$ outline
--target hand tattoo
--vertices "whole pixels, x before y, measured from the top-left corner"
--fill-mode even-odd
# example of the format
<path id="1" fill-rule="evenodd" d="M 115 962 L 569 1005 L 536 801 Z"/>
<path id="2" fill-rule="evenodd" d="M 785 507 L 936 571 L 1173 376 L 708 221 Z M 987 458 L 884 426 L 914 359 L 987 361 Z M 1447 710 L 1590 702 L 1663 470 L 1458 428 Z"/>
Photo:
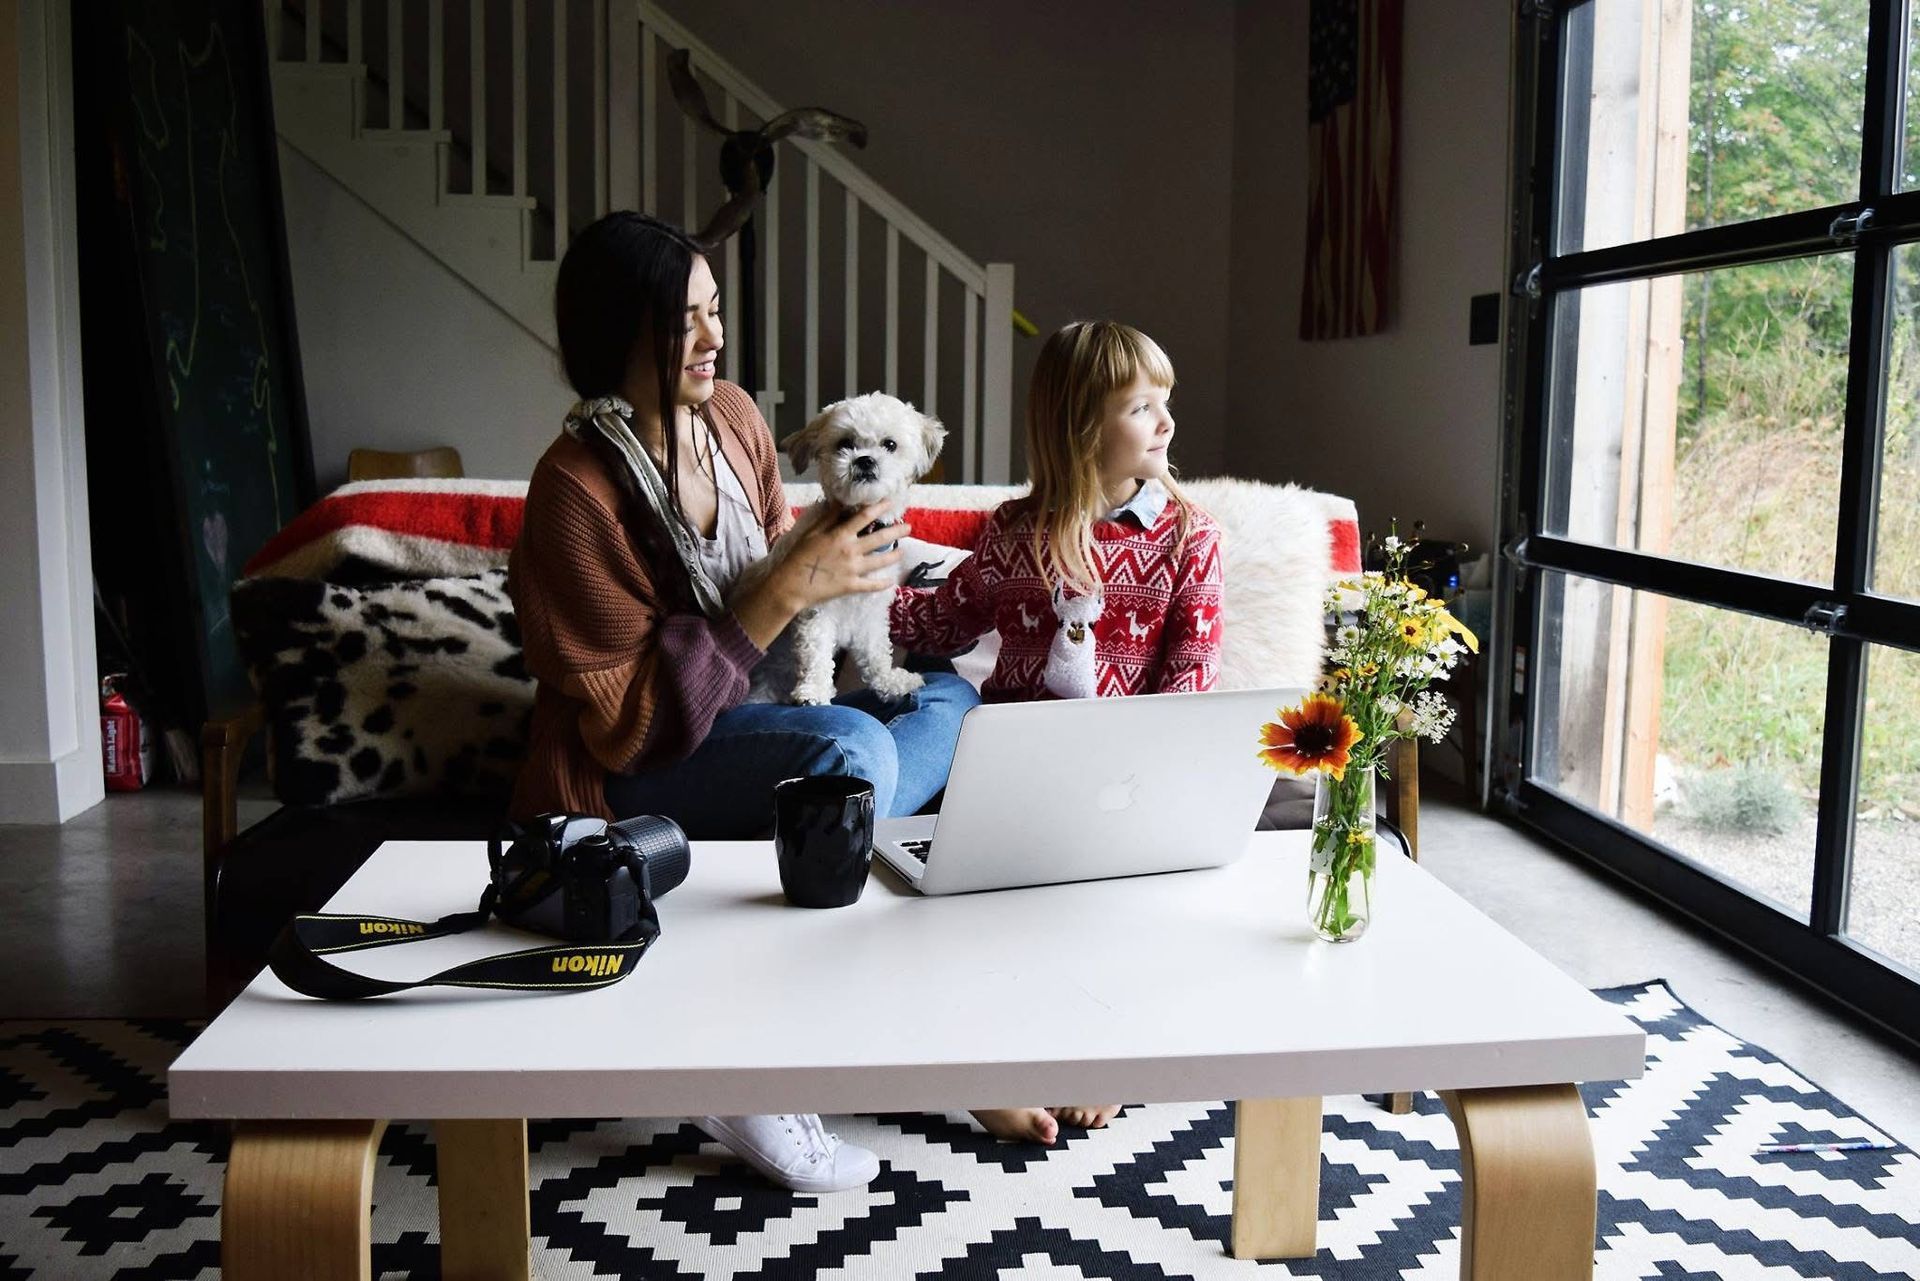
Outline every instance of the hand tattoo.
<path id="1" fill-rule="evenodd" d="M 817 560 L 809 565 L 809 583 L 811 584 L 815 579 L 822 566 Z"/>

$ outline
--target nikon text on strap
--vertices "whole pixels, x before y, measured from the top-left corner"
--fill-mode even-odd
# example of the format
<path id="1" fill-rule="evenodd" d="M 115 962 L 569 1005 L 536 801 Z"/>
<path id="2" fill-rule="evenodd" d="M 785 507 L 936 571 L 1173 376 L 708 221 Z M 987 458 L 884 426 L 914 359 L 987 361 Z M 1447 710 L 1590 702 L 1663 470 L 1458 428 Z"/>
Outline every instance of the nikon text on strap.
<path id="1" fill-rule="evenodd" d="M 449 968 L 417 981 L 377 979 L 336 966 L 325 958 L 330 955 L 461 933 L 482 925 L 492 913 L 493 891 L 489 889 L 477 910 L 426 922 L 376 915 L 312 914 L 295 917 L 280 933 L 269 952 L 268 964 L 275 976 L 298 993 L 323 999 L 358 999 L 432 986 L 535 992 L 581 990 L 608 986 L 627 976 L 660 933 L 656 917 L 649 911 L 627 935 L 615 940 L 591 943 L 556 943 L 485 957 Z"/>
<path id="2" fill-rule="evenodd" d="M 511 825 L 512 845 L 504 848 L 499 831 L 486 843 L 490 878 L 475 910 L 425 922 L 374 914 L 314 913 L 295 917 L 277 936 L 267 958 L 272 972 L 293 991 L 323 999 L 357 999 L 437 986 L 532 992 L 570 991 L 608 986 L 625 977 L 661 933 L 653 896 L 667 893 L 686 876 L 691 856 L 683 831 L 669 819 L 642 815 L 616 824 L 588 815 L 548 814 L 535 818 L 528 829 Z M 374 978 L 334 965 L 329 955 L 471 931 L 492 917 L 559 941 L 473 960 L 411 982 Z"/>

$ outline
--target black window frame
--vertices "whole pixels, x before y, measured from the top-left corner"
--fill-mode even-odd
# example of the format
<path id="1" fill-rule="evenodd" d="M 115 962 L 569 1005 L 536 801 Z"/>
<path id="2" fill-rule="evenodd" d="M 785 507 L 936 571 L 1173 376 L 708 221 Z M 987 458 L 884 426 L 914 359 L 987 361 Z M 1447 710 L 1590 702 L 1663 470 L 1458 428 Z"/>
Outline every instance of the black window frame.
<path id="1" fill-rule="evenodd" d="M 1920 652 L 1920 603 L 1869 591 L 1882 460 L 1892 272 L 1899 248 L 1920 242 L 1920 191 L 1898 191 L 1911 0 L 1871 0 L 1869 19 L 1858 198 L 1839 204 L 1566 255 L 1553 254 L 1567 25 L 1595 0 L 1559 4 L 1522 0 L 1515 9 L 1509 263 L 1516 269 L 1506 323 L 1500 525 L 1492 690 L 1485 800 L 1882 1025 L 1913 1046 L 1920 1046 L 1920 974 L 1843 936 L 1850 887 L 1868 645 Z M 1568 345 L 1553 342 L 1554 299 L 1589 286 L 1837 252 L 1853 252 L 1852 302 L 1833 581 L 1816 586 L 1539 532 L 1548 497 L 1552 386 L 1569 387 L 1547 367 Z M 1725 876 L 1530 778 L 1538 730 L 1552 733 L 1552 716 L 1536 717 L 1531 694 L 1551 687 L 1536 666 L 1548 652 L 1544 603 L 1560 581 L 1555 571 L 1817 630 L 1828 637 L 1829 658 L 1810 916 L 1804 923 Z"/>

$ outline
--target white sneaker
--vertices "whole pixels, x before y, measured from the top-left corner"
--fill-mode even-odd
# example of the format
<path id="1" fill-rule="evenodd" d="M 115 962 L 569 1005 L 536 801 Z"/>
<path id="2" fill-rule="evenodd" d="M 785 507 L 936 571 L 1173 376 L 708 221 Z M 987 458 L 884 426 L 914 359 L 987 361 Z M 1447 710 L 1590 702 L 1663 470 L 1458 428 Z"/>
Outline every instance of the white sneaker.
<path id="1" fill-rule="evenodd" d="M 798 1193 L 821 1193 L 864 1187 L 879 1173 L 879 1160 L 872 1151 L 843 1141 L 825 1130 L 817 1114 L 780 1114 L 724 1117 L 708 1116 L 697 1119 L 698 1126 L 772 1181 Z"/>

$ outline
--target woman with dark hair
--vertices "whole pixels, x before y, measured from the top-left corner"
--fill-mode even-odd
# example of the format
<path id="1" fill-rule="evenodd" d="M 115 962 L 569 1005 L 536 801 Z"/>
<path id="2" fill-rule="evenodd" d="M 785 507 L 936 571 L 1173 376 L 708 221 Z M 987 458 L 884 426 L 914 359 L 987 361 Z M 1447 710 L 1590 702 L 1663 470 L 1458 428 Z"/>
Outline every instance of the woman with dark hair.
<path id="1" fill-rule="evenodd" d="M 882 512 L 878 505 L 811 533 L 765 577 L 733 593 L 735 581 L 792 523 L 770 430 L 747 392 L 714 376 L 723 337 L 717 286 L 701 246 L 676 228 L 644 215 L 620 211 L 603 217 L 575 237 L 561 263 L 554 306 L 563 366 L 580 401 L 534 470 L 509 576 L 528 668 L 538 681 L 529 748 L 511 806 L 515 818 L 562 811 L 618 818 L 646 812 L 674 818 L 694 839 L 748 838 L 770 829 L 774 783 L 808 774 L 845 774 L 869 780 L 880 816 L 916 813 L 944 787 L 961 718 L 978 699 L 971 686 L 949 673 L 932 673 L 919 693 L 888 703 L 863 690 L 821 707 L 744 703 L 752 669 L 796 614 L 841 595 L 894 589 L 901 525 L 861 534 Z M 827 1135 L 816 1116 L 703 1118 L 703 1126 L 771 1178 L 799 1191 L 824 1191 L 866 1184 L 878 1170 L 873 1154 Z"/>

